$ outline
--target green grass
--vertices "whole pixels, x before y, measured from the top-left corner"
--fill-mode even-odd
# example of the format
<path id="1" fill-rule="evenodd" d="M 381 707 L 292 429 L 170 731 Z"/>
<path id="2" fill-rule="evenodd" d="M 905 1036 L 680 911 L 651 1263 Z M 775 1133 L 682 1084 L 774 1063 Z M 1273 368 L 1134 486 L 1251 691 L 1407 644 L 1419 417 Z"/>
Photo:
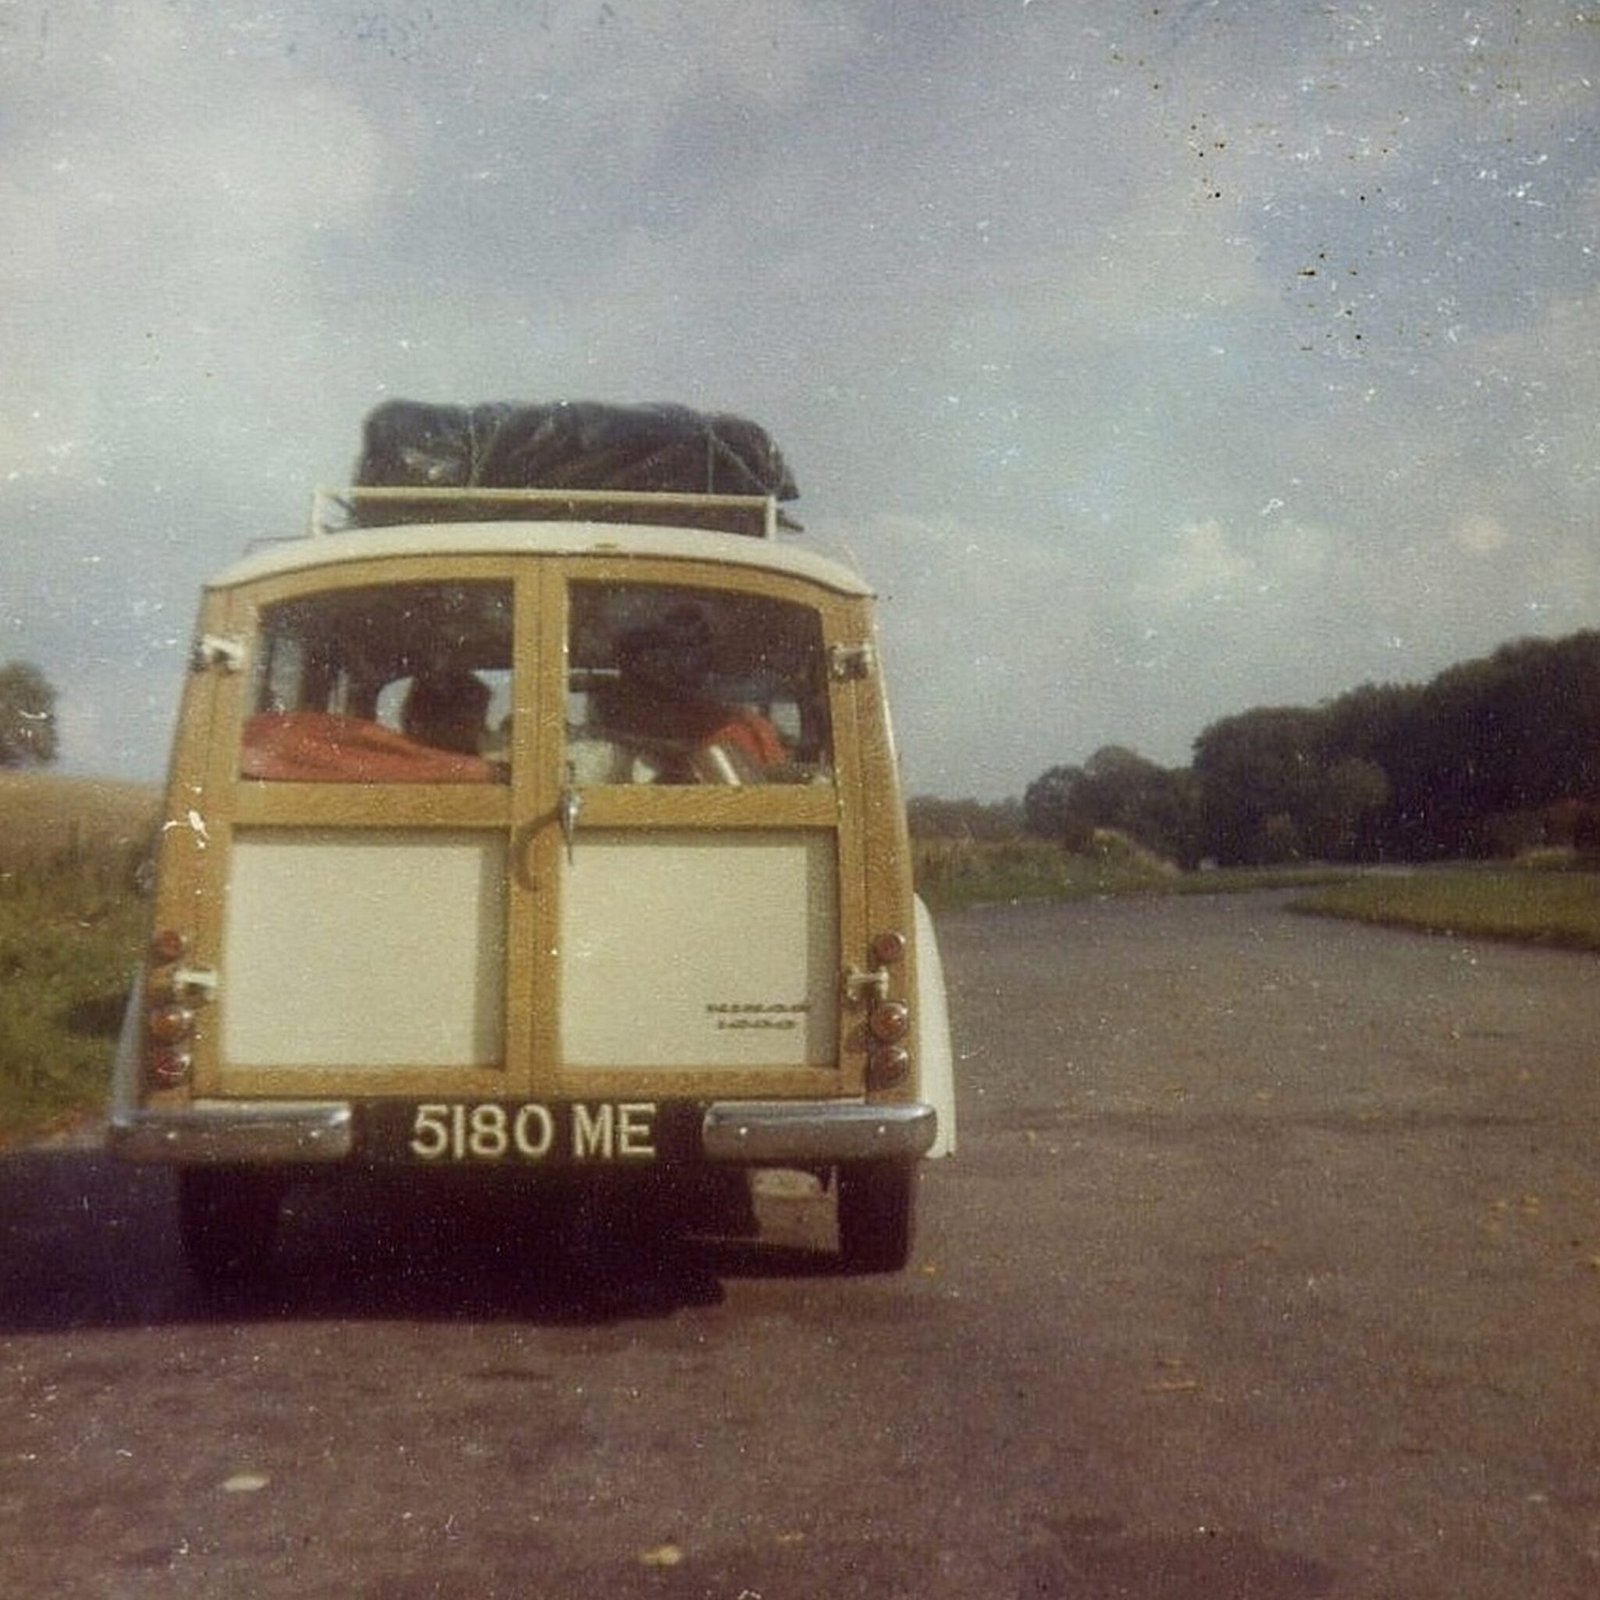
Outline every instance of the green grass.
<path id="1" fill-rule="evenodd" d="M 73 1122 L 104 1100 L 115 1038 L 143 923 L 143 904 L 133 889 L 133 869 L 143 854 L 155 813 L 154 793 L 129 786 L 99 785 L 44 776 L 0 777 L 0 1149 Z"/>
<path id="2" fill-rule="evenodd" d="M 1600 951 L 1600 873 L 1581 871 L 1506 869 L 1425 870 L 1410 874 L 1373 874 L 1324 890 L 1295 904 L 1298 910 L 1429 932 L 1521 942 L 1553 947 Z"/>
<path id="3" fill-rule="evenodd" d="M 1360 870 L 1353 867 L 1327 866 L 1286 867 L 1220 868 L 1185 874 L 1172 885 L 1172 892 L 1182 894 L 1223 894 L 1256 892 L 1273 889 L 1310 889 L 1349 882 Z"/>
<path id="4" fill-rule="evenodd" d="M 131 897 L 78 900 L 37 882 L 0 891 L 0 1148 L 71 1121 L 104 1098 L 112 1053 L 137 945 L 142 908 Z"/>
<path id="5" fill-rule="evenodd" d="M 1217 894 L 1318 886 L 1347 880 L 1354 869 L 1314 868 L 1247 869 L 1185 873 L 1119 834 L 1104 829 L 1096 835 L 1091 853 L 1073 854 L 1043 840 L 1024 838 L 999 842 L 923 838 L 913 842 L 916 888 L 932 909 L 946 910 L 974 904 L 1034 899 L 1072 900 L 1138 894 Z"/>
<path id="6" fill-rule="evenodd" d="M 1107 841 L 1092 855 L 1073 855 L 1046 841 L 1031 839 L 989 842 L 924 838 L 915 842 L 913 851 L 917 889 L 932 909 L 949 909 L 977 903 L 1045 899 L 1070 900 L 1172 887 L 1177 870 L 1124 841 Z"/>

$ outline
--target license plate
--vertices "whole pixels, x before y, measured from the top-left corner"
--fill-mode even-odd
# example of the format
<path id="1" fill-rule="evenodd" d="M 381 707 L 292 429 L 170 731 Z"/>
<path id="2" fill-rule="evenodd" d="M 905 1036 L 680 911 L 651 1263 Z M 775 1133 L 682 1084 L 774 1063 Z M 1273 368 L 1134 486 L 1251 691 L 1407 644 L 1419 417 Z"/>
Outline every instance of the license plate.
<path id="1" fill-rule="evenodd" d="M 363 1144 L 370 1160 L 427 1165 L 551 1166 L 558 1165 L 646 1165 L 665 1159 L 682 1159 L 694 1153 L 698 1108 L 643 1100 L 551 1101 L 487 1101 L 375 1102 L 362 1108 Z"/>

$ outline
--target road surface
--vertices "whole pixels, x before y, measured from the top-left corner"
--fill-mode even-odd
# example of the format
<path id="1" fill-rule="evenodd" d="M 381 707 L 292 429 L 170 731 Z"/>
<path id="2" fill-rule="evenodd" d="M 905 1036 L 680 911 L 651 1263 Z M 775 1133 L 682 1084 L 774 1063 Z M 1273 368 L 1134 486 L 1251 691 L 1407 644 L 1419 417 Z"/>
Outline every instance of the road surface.
<path id="1" fill-rule="evenodd" d="M 1278 897 L 975 909 L 942 922 L 962 1076 L 961 1153 L 924 1174 L 920 1244 L 903 1277 L 848 1279 L 828 1271 L 828 1207 L 798 1184 L 760 1197 L 761 1239 L 665 1238 L 617 1224 L 555 1237 L 538 1207 L 488 1213 L 468 1194 L 433 1210 L 381 1183 L 296 1195 L 279 1269 L 260 1290 L 208 1303 L 180 1268 L 166 1176 L 110 1166 L 87 1139 L 0 1159 L 0 1595 L 492 1600 L 496 1597 L 1206 1597 L 1585 1600 L 1600 1592 L 1600 970 L 1595 958 L 1389 933 L 1291 915 Z"/>

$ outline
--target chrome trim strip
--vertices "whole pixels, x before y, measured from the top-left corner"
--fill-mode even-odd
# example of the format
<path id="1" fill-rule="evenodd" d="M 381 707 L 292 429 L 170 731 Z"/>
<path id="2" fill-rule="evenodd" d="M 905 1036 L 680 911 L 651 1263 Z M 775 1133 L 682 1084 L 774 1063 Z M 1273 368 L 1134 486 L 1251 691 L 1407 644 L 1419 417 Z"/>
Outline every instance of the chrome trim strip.
<path id="1" fill-rule="evenodd" d="M 133 1161 L 187 1164 L 225 1164 L 322 1163 L 348 1159 L 354 1147 L 353 1109 L 347 1102 L 233 1102 L 197 1101 L 188 1107 L 172 1110 L 113 1108 L 107 1131 L 107 1147 L 114 1156 Z"/>
<path id="2" fill-rule="evenodd" d="M 905 1160 L 920 1158 L 933 1146 L 938 1131 L 935 1107 L 921 1103 L 872 1104 L 832 1101 L 722 1102 L 707 1106 L 702 1123 L 702 1151 L 707 1160 L 762 1164 L 847 1162 L 890 1159 Z"/>

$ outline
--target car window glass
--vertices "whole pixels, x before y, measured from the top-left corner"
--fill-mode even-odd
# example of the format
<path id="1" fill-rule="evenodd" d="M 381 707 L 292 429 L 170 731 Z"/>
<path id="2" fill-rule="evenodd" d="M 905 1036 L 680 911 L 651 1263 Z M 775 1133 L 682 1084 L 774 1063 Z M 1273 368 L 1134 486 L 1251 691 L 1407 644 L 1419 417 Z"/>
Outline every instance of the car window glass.
<path id="1" fill-rule="evenodd" d="M 568 777 L 579 784 L 824 782 L 831 780 L 832 754 L 821 618 L 808 606 L 764 596 L 672 585 L 580 582 L 572 586 L 566 715 Z"/>
<path id="2" fill-rule="evenodd" d="M 511 674 L 512 600 L 508 582 L 469 582 L 370 586 L 320 592 L 262 608 L 241 757 L 241 775 L 265 781 L 382 782 L 500 782 L 507 774 Z"/>

